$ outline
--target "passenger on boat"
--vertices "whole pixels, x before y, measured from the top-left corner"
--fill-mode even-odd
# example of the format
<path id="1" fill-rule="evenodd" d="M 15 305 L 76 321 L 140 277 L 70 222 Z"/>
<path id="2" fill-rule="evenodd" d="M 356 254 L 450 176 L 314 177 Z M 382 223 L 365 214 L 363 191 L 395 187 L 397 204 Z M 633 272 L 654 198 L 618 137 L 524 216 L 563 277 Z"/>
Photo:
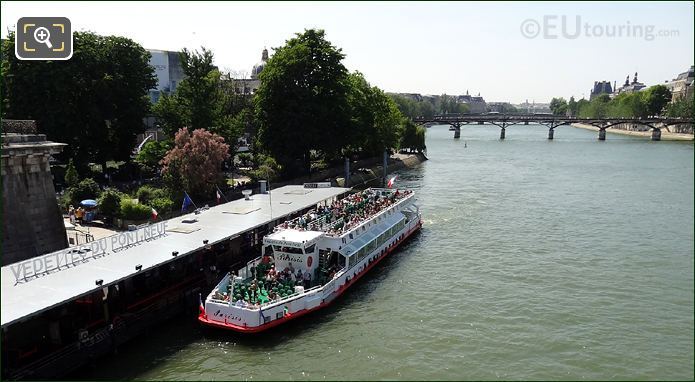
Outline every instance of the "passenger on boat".
<path id="1" fill-rule="evenodd" d="M 310 288 L 311 284 L 311 275 L 308 270 L 306 270 L 303 275 L 303 281 L 305 290 L 306 289 Z"/>

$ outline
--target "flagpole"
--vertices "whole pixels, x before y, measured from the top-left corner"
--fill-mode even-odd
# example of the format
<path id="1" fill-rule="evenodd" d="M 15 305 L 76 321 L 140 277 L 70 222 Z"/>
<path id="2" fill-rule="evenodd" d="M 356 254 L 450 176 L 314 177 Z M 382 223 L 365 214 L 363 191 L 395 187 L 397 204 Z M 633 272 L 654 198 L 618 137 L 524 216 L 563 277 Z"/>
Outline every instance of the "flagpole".
<path id="1" fill-rule="evenodd" d="M 267 169 L 266 173 L 267 177 L 268 193 L 269 195 L 270 211 L 270 215 L 271 221 L 273 217 L 272 210 L 272 194 L 270 186 L 270 181 L 269 172 Z"/>
<path id="2" fill-rule="evenodd" d="M 216 184 L 217 191 L 220 192 L 220 193 L 224 198 L 226 202 L 228 202 L 228 198 L 227 200 L 226 196 Z"/>

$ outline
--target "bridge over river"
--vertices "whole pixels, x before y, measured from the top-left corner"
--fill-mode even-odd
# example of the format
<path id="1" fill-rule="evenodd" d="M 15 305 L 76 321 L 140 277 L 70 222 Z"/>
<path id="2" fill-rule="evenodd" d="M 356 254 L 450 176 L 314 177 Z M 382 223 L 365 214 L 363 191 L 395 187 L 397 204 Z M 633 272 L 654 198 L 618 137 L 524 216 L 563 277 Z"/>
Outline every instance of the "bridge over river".
<path id="1" fill-rule="evenodd" d="M 606 129 L 623 124 L 634 124 L 648 127 L 652 132 L 652 140 L 661 141 L 661 129 L 668 129 L 672 126 L 685 125 L 693 126 L 694 120 L 690 118 L 651 117 L 645 118 L 584 118 L 543 114 L 483 114 L 477 115 L 467 114 L 436 115 L 432 118 L 415 118 L 414 122 L 421 124 L 447 124 L 452 126 L 454 131 L 454 138 L 460 138 L 460 132 L 461 126 L 469 124 L 489 124 L 497 126 L 501 129 L 499 138 L 504 140 L 507 127 L 520 124 L 538 124 L 548 127 L 548 139 L 553 139 L 554 129 L 560 126 L 578 123 L 590 125 L 599 129 L 598 140 L 606 140 Z"/>

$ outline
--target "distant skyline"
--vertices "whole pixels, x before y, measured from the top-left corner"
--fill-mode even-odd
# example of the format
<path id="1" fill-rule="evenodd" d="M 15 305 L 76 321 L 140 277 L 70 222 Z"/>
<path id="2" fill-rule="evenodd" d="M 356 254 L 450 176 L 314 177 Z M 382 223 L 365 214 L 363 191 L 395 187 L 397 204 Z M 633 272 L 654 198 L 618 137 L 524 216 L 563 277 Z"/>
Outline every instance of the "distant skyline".
<path id="1" fill-rule="evenodd" d="M 324 28 L 328 39 L 346 55 L 344 62 L 348 69 L 361 71 L 369 82 L 389 92 L 408 92 L 426 94 L 481 94 L 487 101 L 548 102 L 554 96 L 587 98 L 594 81 L 624 82 L 626 76 L 638 72 L 640 81 L 649 86 L 662 83 L 693 66 L 693 2 L 615 3 L 455 3 L 451 2 L 341 3 L 103 2 L 17 2 L 3 1 L 0 5 L 2 36 L 15 29 L 16 19 L 26 16 L 62 16 L 70 18 L 75 31 L 89 30 L 104 35 L 117 35 L 129 37 L 147 49 L 171 50 L 208 48 L 214 52 L 216 65 L 225 70 L 250 72 L 253 65 L 260 61 L 262 49 L 278 47 L 295 34 L 309 28 Z"/>

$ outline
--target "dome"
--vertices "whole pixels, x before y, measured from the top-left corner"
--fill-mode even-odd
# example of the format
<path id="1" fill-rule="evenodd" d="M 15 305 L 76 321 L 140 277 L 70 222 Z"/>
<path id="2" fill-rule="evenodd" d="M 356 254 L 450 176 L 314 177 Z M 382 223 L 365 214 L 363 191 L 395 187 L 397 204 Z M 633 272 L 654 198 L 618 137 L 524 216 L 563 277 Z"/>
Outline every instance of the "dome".
<path id="1" fill-rule="evenodd" d="M 267 62 L 268 58 L 268 53 L 267 49 L 262 50 L 262 54 L 261 61 L 254 65 L 251 72 L 251 78 L 253 79 L 257 79 L 259 75 L 262 71 Z"/>

